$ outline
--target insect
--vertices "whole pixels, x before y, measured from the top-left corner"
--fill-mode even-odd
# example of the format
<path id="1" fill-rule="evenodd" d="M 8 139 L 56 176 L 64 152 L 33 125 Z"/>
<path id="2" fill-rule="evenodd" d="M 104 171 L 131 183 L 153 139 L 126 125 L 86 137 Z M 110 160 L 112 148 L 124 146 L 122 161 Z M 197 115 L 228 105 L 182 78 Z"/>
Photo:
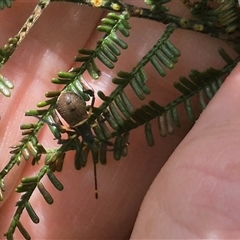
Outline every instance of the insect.
<path id="1" fill-rule="evenodd" d="M 64 127 L 62 124 L 60 127 L 67 130 L 73 130 L 76 134 L 70 137 L 72 138 L 76 137 L 81 136 L 83 140 L 88 146 L 92 147 L 95 142 L 94 138 L 95 138 L 93 134 L 90 125 L 86 122 L 91 115 L 95 100 L 94 92 L 91 89 L 83 91 L 93 98 L 89 110 L 87 113 L 86 102 L 82 99 L 76 93 L 72 92 L 62 92 L 59 96 L 56 103 L 56 108 L 58 112 L 61 116 L 69 125 L 69 127 Z M 96 163 L 94 163 L 94 174 L 95 194 L 95 198 L 98 199 L 98 193 L 96 167 Z M 60 122 L 59 119 L 56 121 Z"/>
<path id="2" fill-rule="evenodd" d="M 88 119 L 91 114 L 92 110 L 95 100 L 94 92 L 91 90 L 86 90 L 85 93 L 89 94 L 92 98 L 92 100 L 89 112 L 87 112 L 86 107 L 86 102 L 79 97 L 76 93 L 72 92 L 62 92 L 58 98 L 57 100 L 56 107 L 57 110 L 63 119 L 69 124 L 69 128 L 74 130 L 77 135 L 78 136 L 82 136 L 83 140 L 89 145 L 93 145 L 94 143 L 94 137 L 92 133 L 91 128 L 87 122 Z"/>
<path id="3" fill-rule="evenodd" d="M 56 108 L 57 109 L 53 111 L 52 116 L 54 122 L 50 122 L 42 118 L 35 116 L 35 117 L 51 126 L 58 128 L 62 132 L 67 132 L 69 135 L 68 139 L 64 139 L 58 138 L 58 143 L 62 143 L 71 139 L 81 136 L 84 142 L 91 148 L 98 147 L 95 143 L 95 137 L 92 132 L 91 127 L 87 122 L 87 121 L 91 115 L 95 100 L 95 96 L 93 90 L 89 89 L 83 91 L 86 93 L 92 98 L 91 104 L 89 110 L 87 110 L 86 102 L 77 94 L 73 92 L 68 92 L 70 91 L 63 92 L 58 96 L 56 104 Z M 96 164 L 94 161 L 94 175 L 95 191 L 95 195 L 96 199 L 98 198 L 96 168 Z M 64 119 L 69 126 L 64 126 L 56 113 L 56 110 L 63 119 Z M 107 141 L 105 143 L 112 146 L 113 144 Z M 104 141 L 103 139 L 99 141 Z"/>

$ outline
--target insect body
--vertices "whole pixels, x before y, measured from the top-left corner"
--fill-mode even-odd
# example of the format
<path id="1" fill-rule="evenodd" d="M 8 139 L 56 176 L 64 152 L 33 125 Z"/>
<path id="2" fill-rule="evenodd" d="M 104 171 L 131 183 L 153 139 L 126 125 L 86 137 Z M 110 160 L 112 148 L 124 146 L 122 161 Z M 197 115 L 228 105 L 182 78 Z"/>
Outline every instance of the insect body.
<path id="1" fill-rule="evenodd" d="M 72 92 L 62 92 L 58 98 L 56 104 L 56 108 L 58 112 L 65 121 L 69 124 L 69 128 L 66 128 L 63 126 L 60 127 L 67 130 L 74 130 L 76 134 L 70 137 L 72 138 L 80 136 L 81 136 L 84 142 L 90 146 L 90 148 L 92 148 L 94 144 L 94 137 L 92 133 L 91 127 L 87 122 L 88 119 L 91 114 L 93 106 L 95 101 L 95 97 L 93 91 L 91 90 L 87 90 L 84 92 L 88 94 L 92 97 L 92 101 L 89 112 L 87 112 L 86 106 L 86 102 L 77 95 L 76 93 Z M 96 169 L 96 163 L 94 163 L 94 171 L 95 193 L 95 197 L 98 198 L 97 184 Z"/>
<path id="2" fill-rule="evenodd" d="M 94 137 L 92 133 L 91 128 L 87 122 L 86 122 L 91 114 L 91 110 L 94 104 L 95 99 L 94 94 L 91 90 L 87 90 L 86 92 L 92 97 L 92 101 L 91 106 L 89 113 L 87 113 L 85 101 L 80 98 L 76 93 L 72 92 L 64 92 L 58 97 L 56 105 L 56 108 L 59 113 L 65 121 L 69 124 L 69 128 L 75 130 L 75 131 L 78 136 L 82 136 L 83 139 L 87 144 L 92 145 L 94 142 Z"/>

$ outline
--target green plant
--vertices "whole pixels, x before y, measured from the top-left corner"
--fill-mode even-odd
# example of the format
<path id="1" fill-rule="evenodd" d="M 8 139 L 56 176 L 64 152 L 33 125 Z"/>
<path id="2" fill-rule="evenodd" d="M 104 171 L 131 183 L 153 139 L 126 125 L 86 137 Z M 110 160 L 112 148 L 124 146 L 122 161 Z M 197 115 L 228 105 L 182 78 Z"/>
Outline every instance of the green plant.
<path id="1" fill-rule="evenodd" d="M 56 176 L 55 172 L 61 171 L 66 152 L 75 150 L 75 166 L 78 170 L 86 165 L 88 155 L 91 151 L 94 164 L 101 163 L 106 165 L 107 157 L 107 149 L 106 142 L 113 141 L 113 154 L 116 161 L 127 154 L 128 134 L 134 129 L 144 124 L 146 138 L 148 145 L 153 147 L 154 141 L 151 125 L 154 119 L 158 119 L 159 125 L 159 132 L 163 136 L 173 132 L 174 127 L 180 127 L 178 109 L 179 105 L 184 104 L 189 121 L 194 122 L 200 113 L 193 112 L 192 97 L 198 95 L 198 102 L 203 110 L 220 86 L 223 81 L 239 60 L 239 7 L 237 1 L 199 1 L 195 3 L 191 1 L 182 1 L 191 11 L 193 17 L 189 18 L 178 17 L 168 13 L 167 3 L 171 1 L 144 1 L 150 8 L 140 8 L 117 1 L 68 1 L 105 8 L 111 11 L 102 21 L 97 30 L 104 33 L 96 45 L 95 49 L 81 48 L 76 58 L 77 66 L 68 71 L 59 72 L 57 77 L 52 79 L 52 84 L 61 85 L 61 90 L 50 89 L 45 95 L 47 99 L 39 102 L 36 110 L 26 110 L 26 116 L 34 116 L 40 119 L 37 123 L 33 119 L 33 123 L 21 124 L 23 138 L 20 143 L 12 147 L 10 162 L 0 171 L 1 189 L 4 190 L 4 179 L 14 166 L 25 160 L 31 160 L 33 165 L 45 159 L 44 165 L 38 173 L 31 177 L 24 178 L 15 191 L 24 193 L 18 202 L 16 212 L 6 235 L 8 239 L 12 239 L 15 228 L 18 227 L 22 234 L 27 239 L 31 238 L 22 225 L 20 219 L 22 211 L 26 209 L 33 222 L 38 223 L 39 219 L 30 203 L 32 194 L 37 187 L 48 204 L 54 200 L 40 181 L 46 175 L 57 190 L 62 190 L 63 186 Z M 157 41 L 142 55 L 140 60 L 127 69 L 121 69 L 113 79 L 113 90 L 109 95 L 103 91 L 98 91 L 98 96 L 102 101 L 100 105 L 93 108 L 93 112 L 88 122 L 97 137 L 94 147 L 88 145 L 79 138 L 71 138 L 55 148 L 47 148 L 39 139 L 37 134 L 46 123 L 56 139 L 61 139 L 62 133 L 52 117 L 58 97 L 62 91 L 73 91 L 82 97 L 86 102 L 90 98 L 84 91 L 89 87 L 84 79 L 90 75 L 92 79 L 99 79 L 102 71 L 106 72 L 112 70 L 128 47 L 127 40 L 132 30 L 129 21 L 132 17 L 147 18 L 167 25 Z M 159 79 L 150 79 L 151 71 L 147 68 L 152 67 L 156 74 L 154 78 L 163 78 L 176 66 L 181 53 L 177 44 L 173 44 L 170 38 L 178 28 L 200 32 L 228 43 L 235 52 L 232 59 L 222 48 L 218 51 L 226 63 L 221 69 L 216 69 L 210 66 L 207 70 L 191 70 L 188 77 L 175 77 L 173 86 L 181 93 L 176 97 L 165 104 L 161 104 L 155 99 L 151 99 L 151 93 L 154 89 L 149 86 L 149 82 L 159 81 Z M 7 45 L 1 50 L 1 65 L 5 65 L 46 7 L 51 5 L 50 1 L 40 1 L 31 17 L 21 30 L 19 34 L 9 40 Z M 2 76 L 3 93 L 9 97 L 12 85 Z M 133 104 L 131 98 L 133 94 L 139 99 L 138 104 Z M 67 132 L 67 138 L 72 136 L 72 132 Z M 10 6 L 11 1 L 7 1 L 5 5 Z"/>

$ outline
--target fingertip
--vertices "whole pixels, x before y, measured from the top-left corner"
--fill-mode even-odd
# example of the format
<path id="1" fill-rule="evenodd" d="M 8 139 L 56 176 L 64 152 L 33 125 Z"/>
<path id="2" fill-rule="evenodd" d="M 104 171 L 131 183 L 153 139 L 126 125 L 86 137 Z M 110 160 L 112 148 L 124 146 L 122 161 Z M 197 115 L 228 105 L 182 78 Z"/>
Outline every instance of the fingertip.
<path id="1" fill-rule="evenodd" d="M 240 233 L 237 226 L 240 221 L 239 215 L 240 211 L 237 206 L 240 199 L 240 194 L 238 190 L 240 183 L 240 166 L 239 159 L 240 151 L 239 147 L 240 139 L 240 126 L 239 121 L 240 113 L 239 109 L 240 99 L 239 91 L 240 87 L 240 64 L 238 64 L 223 84 L 220 89 L 203 112 L 192 129 L 176 149 L 158 175 L 151 186 L 143 202 L 132 234 L 131 239 L 156 239 L 209 238 L 213 237 L 221 239 L 237 237 Z"/>

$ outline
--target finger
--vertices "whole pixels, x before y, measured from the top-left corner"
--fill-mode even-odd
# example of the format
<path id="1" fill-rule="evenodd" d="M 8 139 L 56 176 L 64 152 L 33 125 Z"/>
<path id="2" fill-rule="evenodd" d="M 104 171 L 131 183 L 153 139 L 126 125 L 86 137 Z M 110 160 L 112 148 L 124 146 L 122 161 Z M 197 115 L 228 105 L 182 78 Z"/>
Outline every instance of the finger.
<path id="1" fill-rule="evenodd" d="M 56 76 L 58 71 L 66 71 L 71 68 L 72 60 L 79 47 L 85 45 L 101 15 L 101 12 L 89 12 L 84 8 L 79 9 L 79 5 L 73 4 L 67 4 L 67 7 L 63 4 L 52 3 L 45 11 L 43 15 L 32 29 L 2 70 L 2 74 L 14 83 L 15 88 L 12 92 L 12 97 L 8 99 L 1 97 L 1 149 L 5 149 L 1 153 L 1 170 L 7 164 L 11 156 L 9 147 L 18 143 L 22 137 L 18 126 L 23 123 L 35 123 L 36 119 L 23 117 L 26 110 L 33 109 L 37 109 L 36 104 L 45 99 L 44 93 L 47 91 L 53 91 L 60 87 L 51 83 L 51 78 Z M 4 201 L 9 200 L 8 205 L 1 213 L 0 222 L 1 236 L 6 231 L 15 210 L 16 194 L 11 199 L 7 199 L 11 193 L 19 182 L 21 173 L 25 167 L 26 161 L 22 160 L 19 166 L 15 166 L 7 175 L 5 179 L 6 191 L 4 195 Z M 30 3 L 16 2 L 11 9 L 7 9 L 7 15 L 4 10 L 1 16 L 6 21 L 3 21 L 5 29 L 11 29 L 12 23 L 15 27 L 11 33 L 7 32 L 1 35 L 2 42 L 12 35 L 15 35 L 32 11 L 36 3 Z M 47 130 L 45 140 L 39 136 L 39 140 L 45 147 L 54 146 L 53 137 Z M 80 31 L 76 31 L 79 27 L 79 23 L 83 23 L 86 17 L 91 17 L 91 21 L 87 24 L 83 24 L 84 34 L 83 36 Z M 38 171 L 32 167 L 32 172 L 27 176 L 32 175 Z M 65 18 L 58 16 L 65 12 Z M 31 166 L 31 161 L 27 163 Z"/>
<path id="2" fill-rule="evenodd" d="M 239 79 L 240 65 L 238 65 L 228 78 L 199 119 L 192 129 L 172 155 L 167 163 L 156 178 L 148 192 L 143 203 L 136 223 L 132 235 L 131 239 L 175 239 L 194 238 L 205 239 L 214 238 L 221 239 L 238 238 L 239 234 L 240 210 L 239 206 L 240 196 L 239 186 L 240 182 L 239 171 L 240 171 L 239 156 L 240 129 L 238 120 L 240 116 L 238 109 L 240 104 L 239 91 Z"/>
<path id="3" fill-rule="evenodd" d="M 124 161 L 117 163 L 110 160 L 107 166 L 98 168 L 99 184 L 101 187 L 99 202 L 94 199 L 93 169 L 91 164 L 84 169 L 80 173 L 73 168 L 73 153 L 67 155 L 63 173 L 57 175 L 65 187 L 64 192 L 58 192 L 51 185 L 48 179 L 44 179 L 43 182 L 47 189 L 53 196 L 55 202 L 52 206 L 48 206 L 43 200 L 41 195 L 36 191 L 31 199 L 31 203 L 37 213 L 42 213 L 40 223 L 37 227 L 30 220 L 27 215 L 23 215 L 22 221 L 27 229 L 31 234 L 33 238 L 42 236 L 43 240 L 50 237 L 58 238 L 81 235 L 84 238 L 95 238 L 100 237 L 109 239 L 129 235 L 141 200 L 153 177 L 160 168 L 167 157 L 180 140 L 189 125 L 180 134 L 167 140 L 161 147 L 162 157 L 160 161 L 155 157 L 155 151 L 149 148 L 146 149 L 146 142 L 141 128 L 140 133 L 133 134 L 131 138 L 131 152 L 127 157 L 135 161 Z M 18 99 L 25 103 L 22 107 L 16 114 L 22 115 L 27 109 L 36 109 L 36 103 L 43 99 L 42 96 L 45 91 L 54 90 L 52 85 L 49 80 L 54 76 L 57 71 L 64 69 L 69 69 L 68 62 L 71 62 L 70 58 L 75 55 L 76 49 L 85 43 L 79 42 L 78 32 L 74 32 L 78 27 L 77 25 L 87 19 L 84 14 L 88 15 L 85 8 L 83 14 L 79 10 L 73 11 L 74 5 L 59 23 L 59 12 L 64 11 L 53 8 L 57 16 L 53 16 L 51 11 L 45 13 L 44 23 L 39 22 L 39 28 L 31 38 L 31 31 L 25 41 L 30 41 L 25 46 L 28 55 L 23 54 L 24 50 L 18 54 L 23 58 L 16 62 L 21 71 L 21 75 L 14 71 L 10 77 L 14 79 L 18 77 L 20 83 L 27 84 L 28 88 L 27 95 L 22 99 L 23 90 L 19 91 L 19 95 Z M 15 209 L 13 207 L 19 196 L 15 195 L 4 205 L 5 209 L 1 213 L 2 218 L 4 215 L 4 221 L 0 221 L 1 225 L 1 229 L 7 229 L 9 223 Z M 46 148 L 55 146 L 54 145 L 52 136 L 47 129 L 39 138 L 39 139 Z M 10 175 L 10 180 L 6 182 L 8 191 L 14 188 L 19 181 L 20 168 L 15 168 L 17 174 Z M 34 168 L 29 164 L 22 175 L 23 177 L 36 175 L 39 169 L 35 166 Z M 29 63 L 28 59 L 32 56 L 33 51 L 38 57 L 30 64 L 26 64 L 26 70 L 22 73 L 24 60 Z M 10 141 L 16 141 L 16 136 L 13 131 L 5 137 Z M 128 59 L 132 65 L 140 56 L 136 58 L 131 58 L 132 54 Z M 52 28 L 62 30 L 51 36 Z M 31 40 L 40 32 L 39 42 Z M 111 78 L 107 77 L 104 91 L 109 84 Z M 16 125 L 20 122 L 18 115 L 12 115 L 12 118 L 17 119 Z M 144 154 L 148 157 L 143 159 L 140 151 L 145 148 Z M 126 66 L 126 60 L 119 63 L 124 69 Z M 73 218 L 75 219 L 76 223 L 75 227 L 70 226 Z M 89 35 L 85 34 L 79 39 L 88 39 Z M 107 225 L 102 219 L 104 217 L 111 224 Z M 75 16 L 74 21 L 74 25 L 70 20 L 72 15 Z M 84 220 L 86 224 L 82 224 L 79 228 L 77 223 L 81 223 Z M 49 44 L 50 46 L 47 52 L 44 51 Z M 112 203 L 114 203 L 114 207 L 109 210 Z M 65 12 L 66 12 L 66 6 L 62 6 Z M 62 34 L 63 30 L 69 33 Z M 149 25 L 146 23 L 146 29 L 148 29 Z M 38 78 L 38 82 L 32 81 Z M 155 159 L 154 161 L 149 162 L 150 159 Z M 59 228 L 59 224 L 65 227 Z M 65 29 L 60 28 L 63 24 Z M 136 41 L 136 34 L 133 40 Z M 71 30 L 75 34 L 70 34 Z M 150 47 L 153 42 L 149 42 Z M 16 106 L 16 102 L 11 104 Z M 18 129 L 18 126 L 16 126 L 16 133 Z M 89 228 L 85 228 L 87 223 Z M 50 27 L 44 30 L 46 26 Z M 89 231 L 90 228 L 95 231 Z M 95 42 L 91 43 L 95 46 Z M 51 225 L 51 228 L 46 227 Z M 50 26 L 48 22 L 52 23 Z M 115 220 L 117 216 L 118 221 Z"/>

